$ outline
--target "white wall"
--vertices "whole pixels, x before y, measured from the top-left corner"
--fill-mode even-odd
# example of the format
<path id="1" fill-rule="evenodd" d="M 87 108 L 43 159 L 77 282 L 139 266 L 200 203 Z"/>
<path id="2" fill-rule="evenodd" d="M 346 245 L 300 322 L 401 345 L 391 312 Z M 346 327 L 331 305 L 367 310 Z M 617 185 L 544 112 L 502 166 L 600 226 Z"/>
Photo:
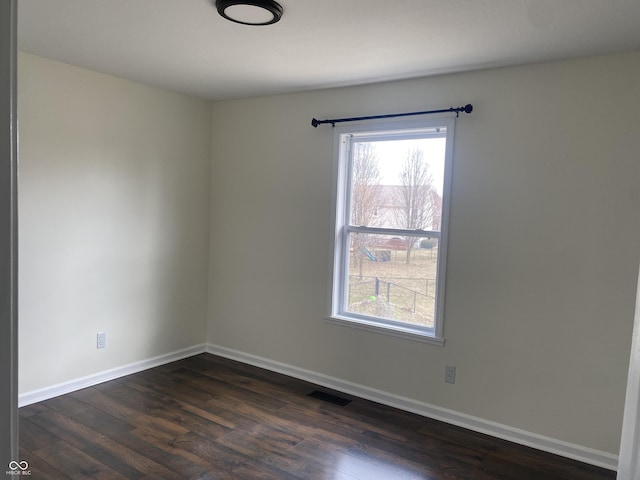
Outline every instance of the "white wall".
<path id="1" fill-rule="evenodd" d="M 640 53 L 629 54 L 305 93 L 215 103 L 213 109 L 210 306 L 209 343 L 291 365 L 574 444 L 614 454 L 618 453 L 632 327 L 640 232 L 640 120 Z M 458 106 L 473 103 L 475 112 L 459 119 L 456 129 L 445 328 L 446 346 L 440 347 L 328 324 L 324 321 L 329 255 L 332 132 L 330 126 L 311 128 L 310 118 L 340 117 Z M 444 365 L 457 365 L 457 384 L 444 384 Z"/>
<path id="2" fill-rule="evenodd" d="M 21 394 L 203 343 L 206 333 L 211 103 L 21 53 L 19 60 L 20 181 L 19 185 L 20 247 L 20 340 L 19 377 Z M 96 350 L 96 332 L 107 332 L 107 349 Z"/>

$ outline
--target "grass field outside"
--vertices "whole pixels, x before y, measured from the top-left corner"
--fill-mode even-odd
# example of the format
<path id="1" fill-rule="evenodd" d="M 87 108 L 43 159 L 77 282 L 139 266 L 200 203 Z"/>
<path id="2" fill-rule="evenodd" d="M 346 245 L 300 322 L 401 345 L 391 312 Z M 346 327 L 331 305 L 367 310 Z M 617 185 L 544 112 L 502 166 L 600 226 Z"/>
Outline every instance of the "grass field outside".
<path id="1" fill-rule="evenodd" d="M 359 254 L 352 251 L 350 257 L 347 311 L 430 327 L 434 327 L 434 320 L 438 247 L 427 249 L 415 249 L 411 252 L 410 263 L 406 263 L 406 251 L 381 248 L 368 250 L 372 257 L 384 259 L 385 261 L 372 260 L 368 255 L 363 254 L 363 258 L 358 258 Z"/>

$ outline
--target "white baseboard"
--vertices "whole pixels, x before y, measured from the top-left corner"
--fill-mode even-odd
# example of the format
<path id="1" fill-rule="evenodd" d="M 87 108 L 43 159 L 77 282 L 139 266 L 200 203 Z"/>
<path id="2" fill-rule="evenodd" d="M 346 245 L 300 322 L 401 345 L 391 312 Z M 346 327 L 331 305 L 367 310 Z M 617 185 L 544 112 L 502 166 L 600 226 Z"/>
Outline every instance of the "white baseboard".
<path id="1" fill-rule="evenodd" d="M 205 350 L 210 353 L 280 373 L 349 394 L 431 418 L 536 449 L 615 471 L 618 464 L 618 456 L 613 454 L 566 442 L 447 409 L 382 391 L 290 365 L 208 343 Z"/>
<path id="2" fill-rule="evenodd" d="M 203 344 L 194 346 L 77 379 L 19 395 L 19 408 L 28 405 L 161 365 L 206 352 L 249 364 L 380 403 L 509 441 L 611 470 L 617 470 L 619 456 L 605 452 L 551 438 L 440 407 L 379 390 L 287 364 L 212 344 Z"/>
<path id="3" fill-rule="evenodd" d="M 48 387 L 24 393 L 19 395 L 18 402 L 19 408 L 24 406 L 78 390 L 144 370 L 202 353 L 206 352 L 206 344 L 201 344 L 190 347 L 119 367 L 70 381 Z"/>

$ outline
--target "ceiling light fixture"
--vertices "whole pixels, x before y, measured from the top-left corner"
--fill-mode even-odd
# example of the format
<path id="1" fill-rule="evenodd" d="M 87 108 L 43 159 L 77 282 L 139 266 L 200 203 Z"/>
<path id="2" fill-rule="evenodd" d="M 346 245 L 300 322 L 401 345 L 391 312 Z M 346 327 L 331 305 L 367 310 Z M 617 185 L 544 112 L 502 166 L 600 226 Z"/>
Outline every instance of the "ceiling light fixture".
<path id="1" fill-rule="evenodd" d="M 273 24 L 279 21 L 283 14 L 283 10 L 280 4 L 273 0 L 216 0 L 215 4 L 218 12 L 221 16 L 233 22 L 246 25 L 255 25 L 257 26 Z"/>

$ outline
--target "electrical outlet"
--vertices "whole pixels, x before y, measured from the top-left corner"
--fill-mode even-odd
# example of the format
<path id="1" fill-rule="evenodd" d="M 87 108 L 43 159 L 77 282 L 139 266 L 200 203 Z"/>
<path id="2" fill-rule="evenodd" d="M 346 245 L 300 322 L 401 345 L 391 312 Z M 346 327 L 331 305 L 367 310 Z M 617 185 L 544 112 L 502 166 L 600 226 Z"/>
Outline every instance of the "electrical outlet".
<path id="1" fill-rule="evenodd" d="M 100 332 L 98 333 L 97 334 L 97 341 L 96 348 L 98 349 L 102 349 L 106 347 L 106 333 L 104 332 Z"/>
<path id="2" fill-rule="evenodd" d="M 455 384 L 456 374 L 456 367 L 454 366 L 446 366 L 445 369 L 445 381 L 446 383 Z"/>

